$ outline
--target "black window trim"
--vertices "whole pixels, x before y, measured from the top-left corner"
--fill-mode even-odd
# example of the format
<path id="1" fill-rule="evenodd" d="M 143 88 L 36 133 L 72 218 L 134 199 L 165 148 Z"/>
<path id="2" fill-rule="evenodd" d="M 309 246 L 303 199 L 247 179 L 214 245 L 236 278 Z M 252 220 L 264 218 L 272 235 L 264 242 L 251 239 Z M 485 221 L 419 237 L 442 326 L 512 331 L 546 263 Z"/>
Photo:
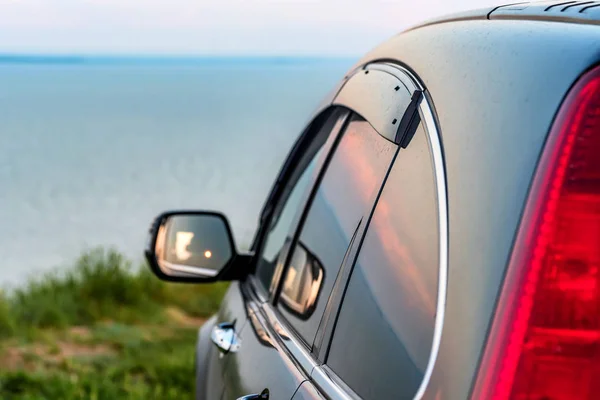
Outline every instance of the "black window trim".
<path id="1" fill-rule="evenodd" d="M 330 146 L 325 149 L 327 153 L 311 187 L 310 193 L 303 207 L 299 221 L 293 228 L 294 232 L 290 244 L 288 253 L 286 256 L 283 268 L 280 272 L 279 279 L 275 284 L 275 289 L 271 292 L 270 301 L 276 307 L 282 290 L 284 281 L 283 277 L 285 277 L 293 254 L 293 250 L 298 242 L 300 237 L 301 232 L 307 218 L 315 196 L 319 189 L 322 181 L 328 169 L 330 163 L 336 151 L 338 145 L 345 131 L 352 120 L 352 115 L 350 112 L 346 118 L 339 131 L 334 135 L 330 136 L 331 141 L 325 144 Z"/>
<path id="2" fill-rule="evenodd" d="M 279 272 L 275 286 L 271 293 L 267 309 L 272 312 L 270 314 L 274 321 L 278 322 L 280 326 L 287 327 L 286 337 L 290 338 L 294 337 L 292 348 L 300 348 L 311 353 L 312 343 L 308 343 L 299 335 L 291 324 L 281 314 L 277 309 L 277 304 L 282 290 L 285 277 L 293 255 L 293 250 L 298 242 L 304 225 L 309 213 L 310 208 L 323 180 L 329 165 L 342 138 L 348 126 L 353 120 L 353 113 L 349 111 L 340 129 L 336 134 L 329 137 L 331 143 L 325 143 L 330 145 L 326 150 L 327 152 L 319 171 L 312 185 L 310 193 L 304 206 L 300 217 L 293 229 L 293 235 L 282 268 Z M 317 362 L 311 354 L 310 358 L 313 362 Z"/>
<path id="3" fill-rule="evenodd" d="M 331 133 L 323 146 L 323 150 L 326 154 L 330 153 L 340 133 L 344 131 L 351 114 L 348 110 L 337 106 L 330 106 L 317 115 L 296 141 L 281 169 L 261 212 L 258 228 L 253 241 L 252 250 L 256 256 L 252 266 L 252 272 L 248 276 L 248 282 L 253 292 L 257 295 L 261 302 L 268 302 L 271 295 L 259 281 L 255 274 L 258 259 L 268 233 L 268 228 L 271 224 L 275 208 L 287 188 L 287 183 L 296 169 L 296 164 L 303 156 L 305 151 L 311 145 L 314 138 L 331 118 L 335 118 Z M 314 187 L 317 183 L 322 170 L 326 165 L 328 157 L 324 157 L 324 161 L 316 166 L 317 176 L 309 182 L 308 187 Z M 300 209 L 306 208 L 306 204 L 301 204 Z M 290 228 L 296 230 L 296 225 Z"/>

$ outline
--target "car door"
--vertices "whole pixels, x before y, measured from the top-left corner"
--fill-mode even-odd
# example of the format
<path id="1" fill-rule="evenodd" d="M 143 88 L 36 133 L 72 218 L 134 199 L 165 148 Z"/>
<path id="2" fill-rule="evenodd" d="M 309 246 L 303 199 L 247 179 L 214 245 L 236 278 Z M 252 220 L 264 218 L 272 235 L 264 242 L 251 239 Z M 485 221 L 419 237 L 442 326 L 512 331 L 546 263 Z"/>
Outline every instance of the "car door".
<path id="1" fill-rule="evenodd" d="M 231 353 L 221 350 L 213 343 L 208 343 L 208 355 L 206 361 L 202 360 L 197 361 L 197 364 L 205 362 L 205 366 L 196 365 L 196 400 L 217 400 L 221 399 L 223 388 L 223 372 Z M 208 332 L 203 327 L 199 336 L 206 335 L 208 340 L 212 340 L 212 335 L 223 326 L 231 326 L 232 335 L 238 337 L 247 321 L 245 305 L 240 286 L 240 282 L 234 281 L 230 285 L 225 295 L 220 308 L 218 312 L 215 316 L 212 324 L 208 325 Z"/>
<path id="2" fill-rule="evenodd" d="M 266 300 L 271 279 L 274 272 L 278 256 L 285 248 L 285 239 L 296 210 L 302 207 L 303 198 L 306 187 L 310 184 L 312 175 L 320 169 L 327 146 L 331 147 L 349 112 L 339 107 L 331 107 L 320 112 L 297 140 L 281 170 L 262 211 L 256 236 L 251 249 L 257 256 L 252 258 L 251 267 L 257 271 L 250 277 L 257 282 L 251 294 L 240 281 L 232 281 L 225 295 L 218 313 L 201 329 L 199 336 L 196 366 L 196 398 L 200 400 L 217 400 L 221 398 L 224 386 L 223 377 L 225 368 L 240 342 L 240 338 L 249 318 L 253 316 L 250 305 L 255 301 L 259 303 Z"/>
<path id="3" fill-rule="evenodd" d="M 250 279 L 245 285 L 249 293 L 247 303 L 249 322 L 240 335 L 241 347 L 232 357 L 226 368 L 224 399 L 234 399 L 268 390 L 272 399 L 291 399 L 299 385 L 309 377 L 310 371 L 315 364 L 312 354 L 314 341 L 340 266 L 351 242 L 360 229 L 363 214 L 373 203 L 397 149 L 397 145 L 379 135 L 366 120 L 354 113 L 346 125 L 320 174 L 315 177 L 315 184 L 309 187 L 305 209 L 299 209 L 283 243 L 284 251 L 280 254 L 269 289 L 271 294 L 268 301 L 261 303 L 259 297 L 252 294 L 260 289 L 261 281 Z"/>

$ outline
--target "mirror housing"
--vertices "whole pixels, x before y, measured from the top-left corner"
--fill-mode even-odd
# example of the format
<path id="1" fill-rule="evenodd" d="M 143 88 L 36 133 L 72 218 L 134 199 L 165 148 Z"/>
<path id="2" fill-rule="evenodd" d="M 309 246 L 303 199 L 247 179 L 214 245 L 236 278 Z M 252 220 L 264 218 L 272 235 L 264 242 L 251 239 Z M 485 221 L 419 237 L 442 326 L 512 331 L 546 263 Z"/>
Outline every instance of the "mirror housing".
<path id="1" fill-rule="evenodd" d="M 222 213 L 211 211 L 171 211 L 160 214 L 153 222 L 150 227 L 148 240 L 145 251 L 145 256 L 152 271 L 160 279 L 172 282 L 205 283 L 219 281 L 243 279 L 247 273 L 252 254 L 238 254 L 227 218 Z"/>

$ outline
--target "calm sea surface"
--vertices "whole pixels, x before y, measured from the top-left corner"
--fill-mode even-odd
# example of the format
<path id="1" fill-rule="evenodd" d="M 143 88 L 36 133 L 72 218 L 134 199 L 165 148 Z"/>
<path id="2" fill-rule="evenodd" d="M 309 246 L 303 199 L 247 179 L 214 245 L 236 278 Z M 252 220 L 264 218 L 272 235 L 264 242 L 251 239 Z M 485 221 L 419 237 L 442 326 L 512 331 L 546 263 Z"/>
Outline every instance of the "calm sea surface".
<path id="1" fill-rule="evenodd" d="M 140 260 L 147 229 L 152 218 L 162 210 L 184 208 L 223 210 L 230 218 L 239 247 L 247 246 L 251 239 L 262 202 L 288 150 L 317 104 L 351 65 L 354 60 L 299 60 L 280 62 L 247 59 L 196 62 L 148 63 L 70 63 L 0 63 L 0 285 L 15 285 L 40 272 L 70 265 L 83 250 L 98 246 L 114 246 L 135 260 Z"/>

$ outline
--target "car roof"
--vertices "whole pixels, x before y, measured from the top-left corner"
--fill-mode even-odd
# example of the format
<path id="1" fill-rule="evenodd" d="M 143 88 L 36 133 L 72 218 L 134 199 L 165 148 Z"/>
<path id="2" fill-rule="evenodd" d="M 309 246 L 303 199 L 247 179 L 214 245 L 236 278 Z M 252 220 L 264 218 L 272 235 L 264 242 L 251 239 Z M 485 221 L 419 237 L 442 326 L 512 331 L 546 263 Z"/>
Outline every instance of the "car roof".
<path id="1" fill-rule="evenodd" d="M 579 1 L 572 0 L 568 1 L 540 1 L 516 3 L 465 11 L 447 15 L 428 20 L 407 30 L 413 30 L 422 27 L 442 23 L 465 20 L 489 19 L 534 20 L 600 25 L 600 1 Z"/>

